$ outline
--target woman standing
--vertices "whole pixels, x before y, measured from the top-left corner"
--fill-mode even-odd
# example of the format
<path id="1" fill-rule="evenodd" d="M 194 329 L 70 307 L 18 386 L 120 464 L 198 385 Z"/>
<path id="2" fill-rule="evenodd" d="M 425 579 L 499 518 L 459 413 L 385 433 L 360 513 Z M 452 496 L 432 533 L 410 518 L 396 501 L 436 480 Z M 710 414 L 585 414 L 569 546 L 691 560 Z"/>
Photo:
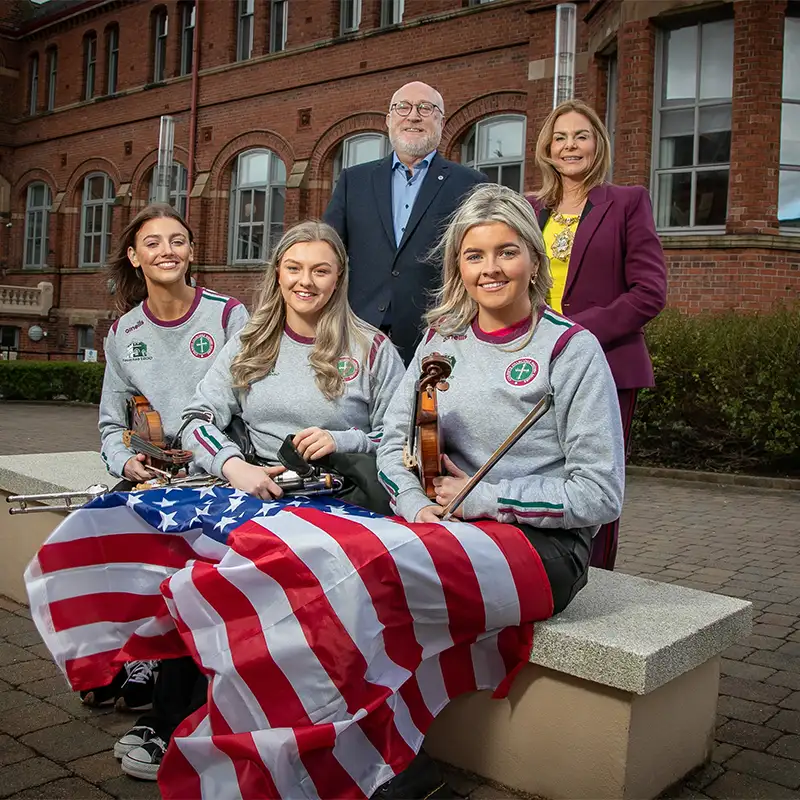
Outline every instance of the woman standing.
<path id="1" fill-rule="evenodd" d="M 638 389 L 654 386 L 653 372 L 642 328 L 662 310 L 666 301 L 666 268 L 659 239 L 656 233 L 649 195 L 644 187 L 622 187 L 605 182 L 610 166 L 610 143 L 608 133 L 594 109 L 579 100 L 562 102 L 546 118 L 537 140 L 536 161 L 542 176 L 542 187 L 530 201 L 536 212 L 550 260 L 553 284 L 547 295 L 547 304 L 594 333 L 604 350 L 616 384 L 627 451 Z M 602 526 L 592 543 L 592 565 L 612 570 L 616 559 L 619 519 Z"/>

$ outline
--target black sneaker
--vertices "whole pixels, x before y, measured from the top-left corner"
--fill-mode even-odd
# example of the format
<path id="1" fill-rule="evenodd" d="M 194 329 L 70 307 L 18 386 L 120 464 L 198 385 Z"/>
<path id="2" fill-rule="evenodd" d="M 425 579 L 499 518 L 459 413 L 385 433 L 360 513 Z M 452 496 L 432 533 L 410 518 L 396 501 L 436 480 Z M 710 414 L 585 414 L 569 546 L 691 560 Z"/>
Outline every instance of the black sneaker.
<path id="1" fill-rule="evenodd" d="M 437 763 L 427 755 L 424 751 L 420 751 L 405 770 L 378 788 L 371 796 L 371 800 L 423 800 L 432 799 L 446 785 Z"/>
<path id="2" fill-rule="evenodd" d="M 148 726 L 138 725 L 132 728 L 123 735 L 114 745 L 114 755 L 116 759 L 121 759 L 131 751 L 143 745 L 152 739 L 156 738 L 156 733 L 154 729 Z"/>
<path id="3" fill-rule="evenodd" d="M 156 736 L 150 739 L 142 745 L 133 749 L 122 757 L 121 770 L 128 775 L 143 780 L 157 781 L 157 773 L 161 763 L 167 747 L 166 743 L 161 738 Z"/>
<path id="4" fill-rule="evenodd" d="M 127 671 L 123 668 L 117 673 L 112 682 L 105 686 L 95 688 L 88 690 L 84 690 L 80 692 L 81 701 L 84 705 L 92 707 L 100 707 L 112 705 L 114 704 L 128 675 Z"/>
<path id="5" fill-rule="evenodd" d="M 116 703 L 117 711 L 146 711 L 152 709 L 153 695 L 156 677 L 154 670 L 158 662 L 152 661 L 138 661 L 125 664 L 126 676 L 119 693 Z"/>

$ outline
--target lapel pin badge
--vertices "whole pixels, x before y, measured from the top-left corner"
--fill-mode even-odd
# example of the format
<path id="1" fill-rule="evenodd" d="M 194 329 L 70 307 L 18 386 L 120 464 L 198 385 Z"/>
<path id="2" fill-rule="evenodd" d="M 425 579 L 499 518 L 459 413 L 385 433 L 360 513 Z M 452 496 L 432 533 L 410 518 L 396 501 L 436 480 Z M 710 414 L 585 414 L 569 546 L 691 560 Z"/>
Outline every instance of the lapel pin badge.
<path id="1" fill-rule="evenodd" d="M 442 181 L 444 176 L 440 175 L 439 175 L 438 178 L 438 180 Z"/>

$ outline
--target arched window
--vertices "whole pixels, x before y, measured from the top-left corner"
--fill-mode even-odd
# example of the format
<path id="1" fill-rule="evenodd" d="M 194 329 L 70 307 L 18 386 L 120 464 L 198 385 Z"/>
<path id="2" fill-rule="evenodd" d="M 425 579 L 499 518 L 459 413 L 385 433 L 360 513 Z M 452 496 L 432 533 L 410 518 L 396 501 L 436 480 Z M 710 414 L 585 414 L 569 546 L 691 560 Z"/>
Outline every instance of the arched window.
<path id="1" fill-rule="evenodd" d="M 29 96 L 28 109 L 29 115 L 33 116 L 37 113 L 38 103 L 39 67 L 39 57 L 38 53 L 33 53 L 29 59 Z"/>
<path id="2" fill-rule="evenodd" d="M 81 237 L 79 264 L 83 267 L 98 267 L 104 265 L 110 249 L 113 207 L 115 195 L 113 182 L 107 174 L 100 172 L 88 174 L 84 179 L 82 196 Z"/>
<path id="3" fill-rule="evenodd" d="M 281 159 L 274 153 L 265 149 L 244 151 L 237 158 L 232 175 L 230 255 L 231 263 L 259 263 L 266 260 L 272 247 L 276 244 L 283 231 L 285 197 L 286 169 Z"/>
<path id="4" fill-rule="evenodd" d="M 106 33 L 106 95 L 113 95 L 117 93 L 118 84 L 119 52 L 119 27 L 115 24 L 107 26 Z"/>
<path id="5" fill-rule="evenodd" d="M 50 188 L 43 182 L 35 182 L 28 186 L 26 198 L 25 227 L 25 240 L 23 266 L 28 268 L 46 267 L 48 251 L 48 226 L 50 209 L 52 202 Z"/>
<path id="6" fill-rule="evenodd" d="M 524 163 L 526 118 L 520 115 L 500 115 L 481 120 L 471 129 L 462 146 L 462 163 L 485 173 L 491 182 L 499 183 L 520 192 L 523 186 L 523 169 Z"/>
<path id="7" fill-rule="evenodd" d="M 380 159 L 387 155 L 392 149 L 388 138 L 385 134 L 374 132 L 369 132 L 348 137 L 343 141 L 334 158 L 333 173 L 333 182 L 335 186 L 342 170 L 348 167 Z"/>
<path id="8" fill-rule="evenodd" d="M 97 35 L 93 32 L 89 32 L 84 38 L 84 100 L 92 99 L 96 93 L 96 72 L 97 50 Z"/>
<path id="9" fill-rule="evenodd" d="M 167 57 L 168 23 L 168 14 L 167 9 L 163 7 L 159 7 L 153 11 L 152 16 L 153 54 L 153 82 L 158 83 L 164 81 L 166 77 Z"/>
<path id="10" fill-rule="evenodd" d="M 188 174 L 187 170 L 181 163 L 173 163 L 170 183 L 169 200 L 169 204 L 185 217 L 186 213 Z M 152 203 L 157 200 L 157 191 L 156 180 L 157 170 L 154 166 L 150 174 L 148 202 Z"/>
<path id="11" fill-rule="evenodd" d="M 181 38 L 180 71 L 180 75 L 187 75 L 192 71 L 194 39 L 196 23 L 196 5 L 194 0 L 188 0 L 180 5 L 181 17 Z"/>
<path id="12" fill-rule="evenodd" d="M 53 46 L 47 50 L 47 100 L 46 107 L 48 111 L 52 111 L 56 105 L 57 78 L 58 64 L 58 52 L 57 47 Z"/>

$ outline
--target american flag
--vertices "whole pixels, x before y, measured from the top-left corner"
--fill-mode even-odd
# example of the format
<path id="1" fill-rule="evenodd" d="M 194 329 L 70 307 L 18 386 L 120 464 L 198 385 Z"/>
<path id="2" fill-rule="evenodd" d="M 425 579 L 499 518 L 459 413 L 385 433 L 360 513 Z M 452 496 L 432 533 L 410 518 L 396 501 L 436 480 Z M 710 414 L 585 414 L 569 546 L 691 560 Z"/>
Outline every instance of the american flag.
<path id="1" fill-rule="evenodd" d="M 552 599 L 542 563 L 519 530 L 497 522 L 409 524 L 330 500 L 303 498 L 267 503 L 230 488 L 206 487 L 109 494 L 70 514 L 49 537 L 25 573 L 32 615 L 44 640 L 74 690 L 108 683 L 122 661 L 191 655 L 210 679 L 207 704 L 178 727 L 158 775 L 163 798 L 364 798 L 406 767 L 420 747 L 429 724 L 450 699 L 475 689 L 490 689 L 502 696 L 530 652 L 533 622 L 552 614 Z"/>

